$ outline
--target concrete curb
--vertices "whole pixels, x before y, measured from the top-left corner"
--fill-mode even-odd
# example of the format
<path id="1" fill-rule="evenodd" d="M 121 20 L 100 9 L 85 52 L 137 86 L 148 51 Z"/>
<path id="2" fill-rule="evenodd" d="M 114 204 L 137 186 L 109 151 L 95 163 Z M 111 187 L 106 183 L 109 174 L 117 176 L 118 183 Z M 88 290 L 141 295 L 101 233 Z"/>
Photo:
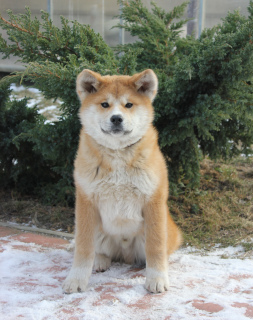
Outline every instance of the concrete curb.
<path id="1" fill-rule="evenodd" d="M 74 238 L 74 234 L 64 233 L 66 232 L 54 231 L 40 228 L 36 228 L 20 225 L 20 224 L 4 222 L 0 222 L 0 226 L 5 227 L 13 228 L 15 229 L 32 232 L 35 233 L 39 233 L 51 235 L 56 237 L 60 237 L 69 239 L 73 239 Z"/>

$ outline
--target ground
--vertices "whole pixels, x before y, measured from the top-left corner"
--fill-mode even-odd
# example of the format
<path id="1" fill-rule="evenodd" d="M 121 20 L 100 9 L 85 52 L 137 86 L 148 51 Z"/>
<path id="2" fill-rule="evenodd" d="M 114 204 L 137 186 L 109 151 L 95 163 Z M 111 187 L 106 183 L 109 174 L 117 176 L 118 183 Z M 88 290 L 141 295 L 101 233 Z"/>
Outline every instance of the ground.
<path id="1" fill-rule="evenodd" d="M 246 320 L 253 319 L 253 255 L 241 260 L 244 250 L 243 246 L 223 248 L 217 247 L 207 252 L 189 247 L 181 249 L 171 256 L 169 266 L 170 289 L 162 294 L 150 294 L 144 289 L 145 275 L 145 269 L 139 269 L 129 265 L 114 264 L 105 273 L 97 273 L 93 272 L 86 292 L 67 295 L 62 292 L 61 285 L 70 268 L 73 257 L 72 246 L 67 240 L 45 236 L 41 234 L 23 232 L 12 228 L 0 227 L 0 268 L 1 272 L 0 287 L 0 312 L 4 320 L 24 319 L 53 320 L 68 320 L 86 319 L 91 320 L 104 319 L 132 319 L 149 320 L 156 319 L 167 320 L 192 319 Z"/>

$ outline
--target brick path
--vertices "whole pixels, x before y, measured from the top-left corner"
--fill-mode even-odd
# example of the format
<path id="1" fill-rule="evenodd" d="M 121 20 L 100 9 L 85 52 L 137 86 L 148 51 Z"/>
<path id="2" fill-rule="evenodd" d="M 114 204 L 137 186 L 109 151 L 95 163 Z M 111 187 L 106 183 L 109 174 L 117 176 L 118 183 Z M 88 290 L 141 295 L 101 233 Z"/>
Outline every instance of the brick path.
<path id="1" fill-rule="evenodd" d="M 168 292 L 156 295 L 148 293 L 144 288 L 145 276 L 145 270 L 125 265 L 114 264 L 106 273 L 92 274 L 88 290 L 83 293 L 68 295 L 63 294 L 61 284 L 70 267 L 74 252 L 67 251 L 70 243 L 66 240 L 0 226 L 0 309 L 1 319 L 7 320 L 22 319 L 61 319 L 65 320 L 86 319 L 90 320 L 101 319 L 159 319 L 163 320 L 192 319 L 217 319 L 236 320 L 253 319 L 253 267 L 253 262 L 249 260 L 243 262 L 239 259 L 224 259 L 198 256 L 179 252 L 172 257 L 170 264 L 170 270 L 171 286 Z M 204 269 L 201 264 L 202 258 L 205 262 Z"/>

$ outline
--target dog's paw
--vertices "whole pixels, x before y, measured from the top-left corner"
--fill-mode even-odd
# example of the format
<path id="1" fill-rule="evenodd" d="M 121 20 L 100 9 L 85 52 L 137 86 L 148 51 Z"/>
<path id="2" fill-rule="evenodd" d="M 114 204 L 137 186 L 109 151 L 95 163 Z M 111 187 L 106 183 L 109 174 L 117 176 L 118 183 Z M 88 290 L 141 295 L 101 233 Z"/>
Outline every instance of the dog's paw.
<path id="1" fill-rule="evenodd" d="M 145 288 L 152 293 L 161 293 L 167 291 L 169 287 L 169 282 L 167 278 L 159 277 L 157 278 L 148 278 L 146 279 Z"/>
<path id="2" fill-rule="evenodd" d="M 95 258 L 94 265 L 93 269 L 97 272 L 103 272 L 107 270 L 110 267 L 111 263 L 111 259 L 108 257 L 102 254 L 96 254 Z"/>
<path id="3" fill-rule="evenodd" d="M 67 294 L 78 292 L 84 292 L 88 284 L 89 276 L 84 272 L 86 271 L 80 268 L 75 268 L 77 269 L 72 269 L 67 277 L 64 282 L 62 286 L 64 293 L 69 293 Z"/>
<path id="4" fill-rule="evenodd" d="M 152 293 L 161 293 L 168 290 L 169 288 L 169 283 L 168 276 L 167 272 L 162 272 L 151 268 L 147 268 L 147 272 L 146 279 L 145 288 Z"/>

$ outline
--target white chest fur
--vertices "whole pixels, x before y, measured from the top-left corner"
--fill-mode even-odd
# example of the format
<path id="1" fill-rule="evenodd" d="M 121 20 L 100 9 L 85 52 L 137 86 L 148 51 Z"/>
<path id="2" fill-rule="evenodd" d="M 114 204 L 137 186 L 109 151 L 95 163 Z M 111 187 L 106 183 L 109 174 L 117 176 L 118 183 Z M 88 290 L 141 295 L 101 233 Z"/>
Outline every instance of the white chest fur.
<path id="1" fill-rule="evenodd" d="M 116 158 L 112 159 L 112 170 L 108 172 L 100 172 L 104 169 L 94 167 L 94 173 L 97 169 L 97 173 L 94 178 L 94 174 L 81 175 L 76 172 L 75 175 L 76 182 L 82 187 L 84 191 L 96 204 L 99 209 L 103 225 L 104 231 L 109 234 L 114 235 L 121 235 L 127 237 L 131 235 L 137 234 L 143 223 L 142 208 L 144 204 L 151 196 L 156 188 L 157 183 L 157 179 L 152 171 L 145 170 L 142 168 L 127 166 L 125 161 L 121 158 L 114 157 Z"/>

